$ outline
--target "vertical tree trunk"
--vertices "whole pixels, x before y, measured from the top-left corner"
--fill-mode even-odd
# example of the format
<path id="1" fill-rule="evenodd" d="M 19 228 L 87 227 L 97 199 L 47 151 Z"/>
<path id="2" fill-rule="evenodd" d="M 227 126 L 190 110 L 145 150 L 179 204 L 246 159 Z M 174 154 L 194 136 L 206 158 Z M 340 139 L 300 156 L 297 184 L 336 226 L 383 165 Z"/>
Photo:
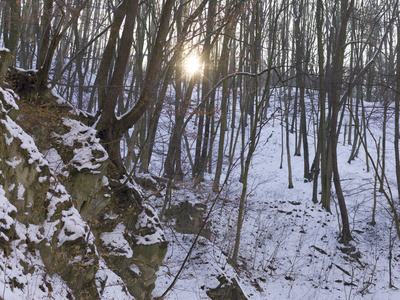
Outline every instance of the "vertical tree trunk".
<path id="1" fill-rule="evenodd" d="M 223 160 L 225 143 L 225 139 L 227 124 L 227 106 L 229 94 L 229 81 L 225 80 L 223 83 L 222 92 L 221 108 L 220 127 L 220 131 L 217 162 L 214 181 L 213 186 L 213 191 L 218 193 L 222 169 Z M 227 25 L 222 47 L 221 54 L 220 72 L 222 78 L 225 78 L 227 75 L 229 63 L 229 53 L 230 55 L 229 42 L 232 36 L 233 36 L 236 29 L 236 23 L 234 20 Z M 231 18 L 236 18 L 235 13 Z"/>
<path id="2" fill-rule="evenodd" d="M 204 99 L 205 101 L 201 105 L 199 109 L 198 118 L 198 127 L 195 150 L 195 157 L 194 166 L 192 172 L 192 176 L 198 180 L 202 180 L 203 168 L 204 162 L 202 158 L 202 145 L 206 152 L 207 148 L 203 146 L 203 141 L 204 119 L 205 115 L 206 103 L 209 103 L 210 99 Z M 204 72 L 208 75 L 210 75 L 210 56 L 211 34 L 213 30 L 214 26 L 213 22 L 216 9 L 216 1 L 214 0 L 209 1 L 208 13 L 207 11 L 208 17 L 206 24 L 206 33 L 207 35 L 204 42 L 204 46 L 205 50 L 203 55 L 204 59 Z M 202 97 L 204 98 L 208 92 L 210 88 L 210 78 L 207 76 L 203 76 L 202 89 Z"/>
<path id="3" fill-rule="evenodd" d="M 352 149 L 350 156 L 347 162 L 349 163 L 353 160 L 354 160 L 357 154 L 357 147 L 359 143 L 358 129 L 360 125 L 359 118 L 359 108 L 362 95 L 362 91 L 360 86 L 357 86 L 356 103 L 355 108 L 354 110 L 353 108 L 353 113 L 355 109 L 354 126 L 355 127 L 354 134 Z"/>
<path id="4" fill-rule="evenodd" d="M 381 168 L 381 177 L 379 189 L 380 192 L 383 192 L 384 188 L 385 169 L 386 157 L 386 124 L 387 120 L 388 104 L 388 100 L 386 94 L 384 96 L 384 108 L 383 117 L 382 136 L 382 141 Z"/>
<path id="5" fill-rule="evenodd" d="M 318 133 L 318 142 L 316 154 L 314 161 L 314 171 L 313 194 L 313 202 L 316 203 L 318 202 L 317 196 L 318 192 L 318 177 L 321 164 L 321 186 L 323 186 L 322 191 L 330 190 L 330 186 L 327 186 L 327 172 L 326 168 L 327 158 L 326 123 L 326 82 L 324 66 L 324 55 L 322 31 L 323 17 L 323 5 L 322 0 L 317 0 L 316 18 L 318 53 L 319 88 L 318 98 L 320 110 Z M 330 209 L 330 195 L 324 194 L 321 199 L 324 207 Z"/>
<path id="6" fill-rule="evenodd" d="M 218 147 L 218 154 L 216 167 L 215 176 L 213 184 L 213 191 L 217 193 L 219 189 L 220 177 L 221 179 L 222 168 L 224 153 L 225 139 L 227 123 L 227 111 L 228 89 L 228 82 L 224 80 L 222 92 L 221 110 L 220 127 L 220 131 Z M 224 66 L 224 70 L 221 73 L 223 77 L 227 74 Z"/>
<path id="7" fill-rule="evenodd" d="M 41 23 L 42 31 L 40 37 L 40 44 L 37 59 L 36 68 L 39 69 L 41 68 L 45 60 L 49 44 L 50 44 L 51 23 L 52 19 L 53 7 L 54 0 L 44 0 L 44 3 L 43 14 L 41 18 Z"/>
<path id="8" fill-rule="evenodd" d="M 233 147 L 234 143 L 234 135 L 236 124 L 236 118 L 237 100 L 238 96 L 237 87 L 238 80 L 234 77 L 232 80 L 232 98 L 231 119 L 231 127 L 230 125 L 231 131 L 230 139 L 229 154 L 229 162 L 232 163 L 233 161 L 233 155 L 234 151 Z M 230 56 L 231 68 L 230 66 L 231 72 L 232 74 L 236 68 L 235 58 L 236 48 L 236 42 L 232 40 L 232 52 Z"/>
<path id="9" fill-rule="evenodd" d="M 167 177 L 181 179 L 182 175 L 180 163 L 181 145 L 181 140 L 182 134 L 181 129 L 183 122 L 179 121 L 185 117 L 186 110 L 183 111 L 183 107 L 185 106 L 186 97 L 184 98 L 182 94 L 183 82 L 184 81 L 182 69 L 183 69 L 182 57 L 182 53 L 179 53 L 178 62 L 175 68 L 175 112 L 174 110 L 175 118 L 175 122 L 171 136 L 168 148 L 168 152 L 166 158 L 164 166 L 164 172 Z M 178 10 L 176 14 L 176 21 L 177 33 L 178 37 L 181 37 L 182 31 L 182 5 Z M 189 96 L 191 96 L 191 92 Z"/>
<path id="10" fill-rule="evenodd" d="M 286 153 L 288 169 L 288 188 L 290 189 L 294 188 L 292 176 L 291 158 L 290 151 L 290 143 L 289 124 L 289 116 L 288 118 L 289 113 L 290 101 L 287 97 L 286 95 L 286 91 L 284 91 L 285 119 L 285 127 L 286 137 L 285 135 L 286 143 Z"/>
<path id="11" fill-rule="evenodd" d="M 206 30 L 207 35 L 204 46 L 206 50 L 204 54 L 204 70 L 202 86 L 202 95 L 203 99 L 209 92 L 211 87 L 212 76 L 213 70 L 211 60 L 211 34 L 214 29 L 214 26 L 212 17 L 216 11 L 216 6 L 217 2 L 214 0 L 209 0 L 209 18 L 206 25 L 207 29 Z M 205 99 L 205 119 L 204 135 L 202 149 L 200 156 L 198 173 L 196 178 L 201 181 L 202 180 L 207 167 L 207 152 L 212 153 L 211 143 L 210 136 L 211 138 L 210 130 L 212 117 L 214 113 L 215 91 Z"/>
<path id="12" fill-rule="evenodd" d="M 400 199 L 400 158 L 399 147 L 400 131 L 399 126 L 400 116 L 399 118 L 400 112 L 400 24 L 398 24 L 397 31 L 397 46 L 396 50 L 397 54 L 396 77 L 396 85 L 395 106 L 395 125 L 394 142 L 395 154 L 396 176 L 398 196 L 398 199 Z"/>
<path id="13" fill-rule="evenodd" d="M 184 118 L 188 109 L 191 97 L 195 82 L 195 78 L 196 77 L 192 76 L 189 86 L 186 91 L 185 96 L 180 100 L 181 104 L 178 111 L 176 113 L 175 124 L 172 133 L 164 166 L 164 172 L 167 177 L 176 179 L 181 181 L 183 174 L 181 167 L 181 148 L 183 133 Z"/>
<path id="14" fill-rule="evenodd" d="M 122 23 L 125 17 L 125 11 L 126 1 L 121 5 L 119 5 L 116 9 L 114 13 L 114 19 L 112 23 L 108 40 L 105 48 L 103 52 L 102 57 L 98 71 L 95 84 L 97 88 L 98 98 L 98 106 L 99 110 L 103 109 L 106 102 L 107 96 L 107 84 L 108 76 L 110 71 L 119 33 Z M 88 110 L 91 111 L 94 104 L 93 102 L 88 105 Z"/>
<path id="15" fill-rule="evenodd" d="M 118 132 L 117 119 L 115 114 L 115 110 L 119 94 L 122 88 L 123 80 L 133 40 L 133 33 L 137 12 L 138 4 L 138 0 L 130 1 L 126 0 L 121 6 L 122 11 L 116 10 L 116 18 L 105 53 L 111 56 L 114 48 L 115 50 L 117 30 L 125 16 L 125 23 L 118 51 L 118 55 L 115 64 L 110 83 L 107 89 L 101 85 L 106 85 L 108 71 L 111 64 L 111 57 L 107 56 L 103 62 L 107 70 L 100 70 L 97 80 L 99 87 L 99 98 L 104 97 L 100 102 L 100 108 L 104 109 L 97 126 L 99 131 L 99 135 L 104 142 L 104 145 L 111 159 L 119 170 L 123 173 L 124 167 L 121 156 L 120 143 L 123 133 Z"/>
<path id="16" fill-rule="evenodd" d="M 341 240 L 344 244 L 348 244 L 352 237 L 351 236 L 346 206 L 339 175 L 337 157 L 337 142 L 338 144 L 337 134 L 338 116 L 340 108 L 340 97 L 342 84 L 344 54 L 344 50 L 343 46 L 346 40 L 346 30 L 348 21 L 353 8 L 354 0 L 351 0 L 350 6 L 348 0 L 341 0 L 341 25 L 337 40 L 330 74 L 331 80 L 329 88 L 328 99 L 332 109 L 329 138 L 331 153 L 333 177 L 335 188 L 340 210 L 342 222 L 342 227 Z"/>
<path id="17" fill-rule="evenodd" d="M 304 41 L 304 35 L 301 34 L 300 27 L 300 23 L 303 18 L 303 1 L 301 0 L 296 10 L 296 4 L 294 14 L 295 20 L 294 19 L 295 30 L 294 34 L 296 41 L 296 78 L 297 86 L 299 89 L 299 103 L 301 112 L 300 121 L 300 131 L 301 135 L 300 138 L 303 142 L 303 154 L 304 170 L 303 175 L 305 180 L 309 181 L 311 178 L 309 170 L 309 153 L 307 135 L 306 120 L 305 95 L 305 90 L 304 61 L 304 47 L 303 49 Z M 297 155 L 301 153 L 296 151 Z"/>
<path id="18" fill-rule="evenodd" d="M 366 151 L 365 152 L 366 172 L 369 172 L 369 158 L 367 149 L 368 145 L 367 136 L 368 120 L 366 118 L 366 113 L 364 103 L 364 101 L 361 101 L 362 109 L 362 116 L 363 134 L 364 146 Z"/>
<path id="19" fill-rule="evenodd" d="M 5 47 L 9 49 L 14 56 L 16 53 L 19 37 L 19 32 L 21 28 L 20 20 L 21 8 L 21 0 L 5 0 L 5 7 L 3 13 L 4 22 L 3 35 L 4 43 Z"/>
<path id="20" fill-rule="evenodd" d="M 141 163 L 139 171 L 147 173 L 152 155 L 155 142 L 156 133 L 167 89 L 172 80 L 175 67 L 181 57 L 186 37 L 190 26 L 202 12 L 208 0 L 203 0 L 195 11 L 187 18 L 182 27 L 176 48 L 173 55 L 166 68 L 162 86 L 158 94 L 154 110 L 149 125 L 147 136 L 147 141 L 144 147 L 141 158 Z M 141 31 L 137 33 L 139 41 L 137 41 L 138 48 L 137 52 L 141 53 L 142 51 L 144 42 L 143 37 L 143 29 L 140 25 Z M 143 60 L 143 55 L 139 54 L 141 58 L 138 63 L 142 64 Z M 142 78 L 140 76 L 140 82 L 142 82 Z M 142 72 L 141 67 L 139 72 Z"/>

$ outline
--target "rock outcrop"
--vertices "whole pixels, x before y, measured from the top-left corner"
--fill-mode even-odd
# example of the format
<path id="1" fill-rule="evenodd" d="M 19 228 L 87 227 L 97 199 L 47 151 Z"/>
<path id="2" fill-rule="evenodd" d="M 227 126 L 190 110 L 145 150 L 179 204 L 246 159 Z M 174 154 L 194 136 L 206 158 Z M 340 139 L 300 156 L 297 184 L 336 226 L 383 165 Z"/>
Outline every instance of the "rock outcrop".
<path id="1" fill-rule="evenodd" d="M 81 112 L 75 111 L 56 94 L 45 88 L 34 90 L 35 84 L 18 85 L 35 80 L 35 72 L 26 72 L 19 70 L 8 70 L 8 83 L 0 84 L 0 275 L 0 297 L 6 299 L 73 299 L 150 299 L 156 278 L 155 274 L 165 255 L 167 246 L 156 212 L 149 206 L 141 205 L 141 189 L 132 178 L 120 175 L 108 158 L 107 153 L 97 139 L 95 129 L 87 125 L 88 116 Z M 1 54 L 0 72 L 3 68 L 7 54 Z M 126 197 L 128 192 L 138 201 L 132 201 Z"/>

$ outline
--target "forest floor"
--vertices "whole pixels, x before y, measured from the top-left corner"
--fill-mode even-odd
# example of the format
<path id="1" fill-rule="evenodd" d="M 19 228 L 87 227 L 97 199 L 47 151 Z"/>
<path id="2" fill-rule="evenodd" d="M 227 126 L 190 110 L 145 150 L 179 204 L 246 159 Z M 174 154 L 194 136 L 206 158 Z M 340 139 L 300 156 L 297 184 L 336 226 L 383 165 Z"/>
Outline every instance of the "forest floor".
<path id="1" fill-rule="evenodd" d="M 338 147 L 339 169 L 351 226 L 353 250 L 337 242 L 340 231 L 340 214 L 334 191 L 331 206 L 332 213 L 328 213 L 318 204 L 312 202 L 312 182 L 303 182 L 303 156 L 294 156 L 295 135 L 290 133 L 291 155 L 294 189 L 288 189 L 288 171 L 285 148 L 281 169 L 282 142 L 281 123 L 279 118 L 272 120 L 262 129 L 259 144 L 252 160 L 249 177 L 247 198 L 237 267 L 233 268 L 228 262 L 233 250 L 235 239 L 239 199 L 242 185 L 239 181 L 240 173 L 240 162 L 235 165 L 219 198 L 211 191 L 213 175 L 208 175 L 203 183 L 195 187 L 189 179 L 189 174 L 177 189 L 172 190 L 172 206 L 184 202 L 206 204 L 209 210 L 214 200 L 218 200 L 211 213 L 210 235 L 207 239 L 200 237 L 190 258 L 178 280 L 165 299 L 208 299 L 206 289 L 216 287 L 219 283 L 217 277 L 222 274 L 228 278 L 236 278 L 248 299 L 400 299 L 400 245 L 387 199 L 379 191 L 374 193 L 375 172 L 370 160 L 368 171 L 365 152 L 361 144 L 357 158 L 347 163 L 352 147 L 343 135 L 345 125 L 349 124 L 349 117 L 346 112 L 344 119 Z M 160 296 L 175 278 L 194 239 L 196 234 L 180 234 L 174 228 L 174 221 L 164 221 L 164 228 L 170 245 L 164 264 L 159 271 L 154 296 Z M 367 148 L 376 165 L 377 159 L 377 145 L 381 143 L 383 119 L 383 108 L 366 102 L 365 109 L 368 120 Z M 394 124 L 393 111 L 389 106 L 388 113 L 386 151 L 386 175 L 388 182 L 384 189 L 389 193 L 389 187 L 397 204 L 393 141 Z M 311 163 L 315 153 L 313 118 L 310 114 L 310 130 L 308 134 Z M 165 198 L 150 197 L 149 202 L 160 212 Z M 374 200 L 376 198 L 375 225 L 371 225 Z M 158 149 L 159 154 L 166 150 Z"/>

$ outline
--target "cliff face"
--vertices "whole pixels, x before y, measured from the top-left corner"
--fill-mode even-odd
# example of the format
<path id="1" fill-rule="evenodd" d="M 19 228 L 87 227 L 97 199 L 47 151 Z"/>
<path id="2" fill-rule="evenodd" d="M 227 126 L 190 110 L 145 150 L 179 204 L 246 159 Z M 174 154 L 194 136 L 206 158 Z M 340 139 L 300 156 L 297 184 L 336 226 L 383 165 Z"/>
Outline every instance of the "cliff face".
<path id="1" fill-rule="evenodd" d="M 9 70 L 7 75 L 8 81 L 0 84 L 0 276 L 0 299 L 72 299 L 150 299 L 156 277 L 155 273 L 164 258 L 167 247 L 156 212 L 150 207 L 141 204 L 141 188 L 130 178 L 120 176 L 97 139 L 95 130 L 85 124 L 88 117 L 74 110 L 59 97 L 47 89 L 35 89 L 35 73 L 18 70 Z M 1 51 L 0 59 L 4 65 L 7 60 L 7 51 Z M 5 77 L 4 72 L 0 72 L 0 79 Z M 134 195 L 134 201 L 125 195 Z"/>

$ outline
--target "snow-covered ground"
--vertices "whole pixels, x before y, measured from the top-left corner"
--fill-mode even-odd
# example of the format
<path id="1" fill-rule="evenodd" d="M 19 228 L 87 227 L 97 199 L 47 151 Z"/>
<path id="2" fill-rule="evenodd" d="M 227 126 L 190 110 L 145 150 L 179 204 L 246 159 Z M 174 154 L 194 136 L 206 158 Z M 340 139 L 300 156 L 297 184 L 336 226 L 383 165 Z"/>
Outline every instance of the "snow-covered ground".
<path id="1" fill-rule="evenodd" d="M 348 124 L 349 117 L 346 112 L 338 145 L 339 169 L 349 216 L 355 250 L 348 254 L 338 240 L 340 229 L 340 215 L 336 197 L 332 198 L 332 214 L 322 210 L 321 204 L 312 204 L 312 182 L 303 182 L 303 157 L 293 156 L 295 139 L 294 134 L 290 134 L 294 189 L 288 189 L 286 151 L 283 157 L 283 166 L 280 170 L 282 144 L 280 119 L 272 120 L 262 129 L 260 141 L 250 167 L 248 194 L 237 268 L 233 269 L 227 262 L 232 253 L 235 240 L 236 226 L 241 185 L 239 181 L 240 165 L 235 165 L 228 182 L 211 214 L 211 239 L 200 238 L 179 280 L 168 294 L 165 299 L 208 299 L 206 288 L 218 286 L 217 275 L 225 272 L 228 278 L 237 278 L 248 299 L 400 299 L 400 251 L 393 220 L 386 198 L 380 192 L 376 193 L 376 226 L 371 225 L 374 196 L 374 171 L 370 161 L 367 173 L 365 152 L 361 146 L 358 156 L 350 165 L 347 161 L 353 145 L 343 144 L 344 124 Z M 167 238 L 170 242 L 165 264 L 160 269 L 153 295 L 160 296 L 174 279 L 196 235 L 183 235 L 173 230 L 173 222 L 167 221 L 164 225 Z M 192 203 L 206 203 L 209 209 L 216 196 L 211 191 L 213 175 L 208 175 L 205 182 L 195 188 L 189 179 L 179 185 L 179 189 L 172 191 L 172 205 L 187 200 Z M 383 109 L 380 105 L 365 104 L 367 114 L 373 112 L 369 121 L 368 150 L 376 163 L 377 151 L 373 136 L 378 144 L 382 135 Z M 394 127 L 393 108 L 388 110 L 386 153 L 386 175 L 396 203 L 398 202 L 395 181 L 393 138 Z M 312 126 L 309 132 L 310 162 L 314 157 L 314 136 Z M 148 200 L 156 209 L 161 210 L 164 199 L 152 197 Z M 391 275 L 392 287 L 388 287 Z M 159 171 L 153 164 L 154 172 Z"/>
<path id="2" fill-rule="evenodd" d="M 187 201 L 193 204 L 197 203 L 206 204 L 210 210 L 213 201 L 217 201 L 211 212 L 210 239 L 200 237 L 181 275 L 165 299 L 209 299 L 206 291 L 219 285 L 218 276 L 223 274 L 228 281 L 236 280 L 249 299 L 400 299 L 400 247 L 388 201 L 381 192 L 376 192 L 375 226 L 371 225 L 374 202 L 374 171 L 370 160 L 368 173 L 365 152 L 362 146 L 357 158 L 349 164 L 348 159 L 353 146 L 343 142 L 344 125 L 349 123 L 349 115 L 345 115 L 338 147 L 340 173 L 352 231 L 354 251 L 347 253 L 337 239 L 340 231 L 340 217 L 336 200 L 332 198 L 332 214 L 322 210 L 321 204 L 312 204 L 312 182 L 303 182 L 303 157 L 294 155 L 295 134 L 290 134 L 291 153 L 294 189 L 288 189 L 286 154 L 284 151 L 282 168 L 280 168 L 282 146 L 280 113 L 262 129 L 259 145 L 252 160 L 248 183 L 248 193 L 237 268 L 233 268 L 229 263 L 229 258 L 232 254 L 235 238 L 239 199 L 241 189 L 239 159 L 234 165 L 228 181 L 219 198 L 211 191 L 213 174 L 206 174 L 204 182 L 195 187 L 188 173 L 172 192 L 172 205 Z M 154 297 L 161 296 L 175 278 L 195 238 L 194 234 L 182 234 L 175 231 L 172 220 L 164 220 L 165 235 L 169 242 L 168 254 L 158 272 Z M 162 117 L 152 160 L 151 171 L 157 175 L 162 174 L 161 166 L 167 151 L 171 119 L 173 108 L 167 104 Z M 382 144 L 383 108 L 379 105 L 365 104 L 369 117 L 368 150 L 376 164 L 377 158 L 377 144 Z M 386 175 L 389 186 L 384 188 L 389 194 L 389 187 L 397 205 L 397 198 L 393 142 L 394 122 L 392 106 L 388 111 L 386 155 Z M 101 264 L 100 277 L 108 278 L 111 289 L 102 295 L 108 299 L 123 299 L 119 278 Z M 186 128 L 190 147 L 194 147 L 193 138 L 197 135 L 193 119 Z M 165 198 L 152 197 L 145 201 L 160 212 Z M 310 160 L 314 159 L 314 126 L 310 126 L 309 134 Z M 39 268 L 26 282 L 37 281 L 43 262 L 32 259 L 32 263 Z M 65 282 L 55 276 L 47 279 L 60 287 L 60 291 L 66 291 Z M 184 172 L 190 172 L 188 157 L 183 146 Z M 38 294 L 26 295 L 26 299 L 39 298 Z M 279 105 L 277 101 L 271 105 L 270 112 Z M 214 143 L 214 156 L 217 152 L 218 139 Z M 227 160 L 223 174 L 228 174 Z M 65 295 L 60 293 L 59 298 L 52 294 L 57 299 L 64 299 Z M 6 299 L 5 287 L 1 296 Z M 41 292 L 40 298 L 45 298 L 46 294 Z"/>

